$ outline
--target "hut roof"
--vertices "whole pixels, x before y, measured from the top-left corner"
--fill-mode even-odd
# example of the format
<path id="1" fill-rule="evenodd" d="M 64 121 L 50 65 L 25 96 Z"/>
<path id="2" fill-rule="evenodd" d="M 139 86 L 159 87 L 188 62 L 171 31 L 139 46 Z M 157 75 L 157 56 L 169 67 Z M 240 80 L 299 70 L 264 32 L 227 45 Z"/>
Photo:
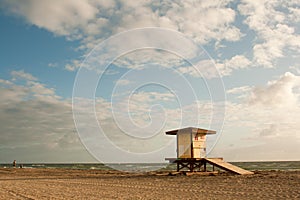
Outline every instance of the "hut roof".
<path id="1" fill-rule="evenodd" d="M 179 129 L 168 131 L 165 133 L 168 135 L 177 135 L 177 133 L 182 131 L 183 132 L 189 132 L 203 134 L 216 134 L 216 131 L 199 128 L 193 127 L 188 127 L 186 128 Z"/>

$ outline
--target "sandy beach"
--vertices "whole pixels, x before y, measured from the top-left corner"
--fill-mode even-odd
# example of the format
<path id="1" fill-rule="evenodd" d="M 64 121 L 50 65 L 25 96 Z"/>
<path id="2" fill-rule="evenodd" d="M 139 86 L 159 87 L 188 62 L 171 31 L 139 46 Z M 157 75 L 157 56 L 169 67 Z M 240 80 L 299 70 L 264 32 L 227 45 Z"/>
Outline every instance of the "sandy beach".
<path id="1" fill-rule="evenodd" d="M 300 199 L 300 171 L 289 172 L 285 171 L 263 171 L 257 172 L 253 175 L 244 176 L 224 174 L 212 175 L 193 175 L 189 176 L 183 175 L 177 175 L 171 176 L 157 172 L 136 174 L 113 171 L 56 169 L 15 169 L 7 168 L 5 169 L 0 169 L 0 199 L 197 199 L 296 199 Z"/>

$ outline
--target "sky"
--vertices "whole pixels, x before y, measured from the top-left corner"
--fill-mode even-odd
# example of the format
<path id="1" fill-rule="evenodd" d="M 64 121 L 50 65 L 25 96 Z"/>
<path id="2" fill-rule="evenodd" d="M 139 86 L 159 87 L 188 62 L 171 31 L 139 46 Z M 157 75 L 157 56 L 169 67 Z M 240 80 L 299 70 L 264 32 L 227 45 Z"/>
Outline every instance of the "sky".
<path id="1" fill-rule="evenodd" d="M 216 130 L 218 134 L 208 137 L 208 157 L 222 157 L 226 160 L 233 161 L 300 160 L 300 0 L 239 0 L 193 1 L 143 0 L 139 1 L 121 0 L 87 0 L 83 1 L 63 0 L 0 0 L 0 153 L 0 163 L 11 162 L 15 159 L 22 163 L 38 162 L 105 162 L 109 163 L 136 162 L 164 162 L 164 158 L 176 156 L 175 137 L 165 135 L 164 131 L 191 126 Z"/>

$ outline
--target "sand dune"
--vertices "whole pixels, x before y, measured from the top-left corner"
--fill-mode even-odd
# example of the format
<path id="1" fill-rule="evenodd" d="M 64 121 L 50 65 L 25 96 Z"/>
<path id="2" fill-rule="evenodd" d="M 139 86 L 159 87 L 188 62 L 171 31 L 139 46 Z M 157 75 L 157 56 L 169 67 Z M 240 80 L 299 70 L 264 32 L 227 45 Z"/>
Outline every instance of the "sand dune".
<path id="1" fill-rule="evenodd" d="M 253 175 L 245 176 L 222 174 L 214 176 L 193 175 L 191 176 L 178 175 L 174 176 L 159 176 L 155 173 L 139 174 L 130 174 L 122 172 L 112 171 L 88 170 L 45 169 L 0 169 L 0 199 L 197 199 L 296 199 L 300 199 L 300 171 L 292 172 L 277 172 L 273 171 L 257 172 Z"/>

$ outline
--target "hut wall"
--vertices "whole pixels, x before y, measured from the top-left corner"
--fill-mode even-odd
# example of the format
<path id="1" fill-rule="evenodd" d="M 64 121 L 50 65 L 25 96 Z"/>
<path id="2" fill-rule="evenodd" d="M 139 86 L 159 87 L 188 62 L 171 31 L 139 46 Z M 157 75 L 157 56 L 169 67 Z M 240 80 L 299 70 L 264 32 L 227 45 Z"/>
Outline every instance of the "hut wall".
<path id="1" fill-rule="evenodd" d="M 186 132 L 182 132 L 177 134 L 177 147 L 178 153 L 177 157 L 180 158 L 192 158 L 191 151 L 191 145 L 192 143 L 191 138 L 191 134 L 189 132 L 185 133 Z"/>
<path id="2" fill-rule="evenodd" d="M 193 158 L 202 158 L 206 157 L 206 135 L 202 134 L 193 133 Z"/>

